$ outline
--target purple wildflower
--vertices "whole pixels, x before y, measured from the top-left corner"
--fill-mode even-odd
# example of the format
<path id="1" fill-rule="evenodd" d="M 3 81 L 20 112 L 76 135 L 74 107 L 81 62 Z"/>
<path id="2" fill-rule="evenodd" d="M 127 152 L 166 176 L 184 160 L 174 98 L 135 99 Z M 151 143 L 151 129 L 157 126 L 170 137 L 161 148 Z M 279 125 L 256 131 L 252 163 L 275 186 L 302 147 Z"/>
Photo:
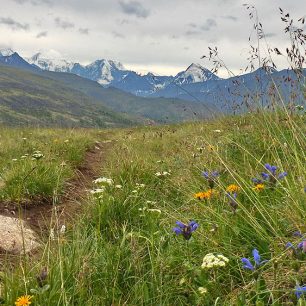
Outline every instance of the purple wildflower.
<path id="1" fill-rule="evenodd" d="M 197 229 L 199 225 L 194 221 L 190 221 L 187 225 L 179 221 L 176 221 L 176 224 L 179 226 L 172 229 L 174 231 L 176 235 L 183 235 L 183 237 L 187 240 L 189 240 L 191 237 L 193 232 Z"/>
<path id="2" fill-rule="evenodd" d="M 252 179 L 252 181 L 256 184 L 260 184 L 269 182 L 270 184 L 275 185 L 278 179 L 279 180 L 283 179 L 289 174 L 286 172 L 282 172 L 278 174 L 277 173 L 277 167 L 273 165 L 266 163 L 265 166 L 266 172 L 261 172 L 261 179 L 255 178 Z"/>
<path id="3" fill-rule="evenodd" d="M 204 171 L 203 173 L 202 171 L 202 176 L 207 179 L 209 187 L 210 187 L 210 189 L 214 188 L 216 178 L 219 176 L 219 172 L 217 171 L 207 172 L 209 171 Z"/>
<path id="4" fill-rule="evenodd" d="M 253 271 L 257 268 L 256 267 L 261 265 L 267 262 L 269 260 L 261 260 L 261 257 L 257 249 L 253 249 L 252 254 L 253 254 L 253 258 L 255 263 L 255 265 L 252 264 L 250 260 L 246 258 L 242 258 L 241 260 L 244 265 L 243 264 L 243 268 L 248 269 Z"/>
<path id="5" fill-rule="evenodd" d="M 306 239 L 304 240 L 298 244 L 297 248 L 300 249 L 305 253 L 306 253 Z"/>
<path id="6" fill-rule="evenodd" d="M 296 255 L 300 252 L 306 253 L 306 239 L 304 239 L 304 240 L 297 244 L 297 246 L 295 246 L 290 242 L 289 241 L 286 245 L 286 249 L 292 249 L 293 251 Z"/>
<path id="7" fill-rule="evenodd" d="M 295 291 L 295 292 L 297 299 L 301 299 L 299 298 L 304 294 L 306 294 L 306 286 L 298 286 L 300 285 L 296 286 Z"/>
<path id="8" fill-rule="evenodd" d="M 294 233 L 293 231 L 293 236 L 298 237 L 303 237 L 302 233 L 300 232 L 302 231 L 295 231 Z"/>
<path id="9" fill-rule="evenodd" d="M 269 164 L 268 163 L 264 165 L 267 171 L 268 169 L 268 173 L 264 172 L 261 173 L 261 177 L 262 176 L 264 180 L 268 180 L 273 183 L 276 181 L 276 178 L 281 179 L 282 179 L 287 176 L 288 173 L 287 172 L 283 172 L 279 173 L 276 177 L 276 173 L 277 167 Z"/>
<path id="10" fill-rule="evenodd" d="M 243 268 L 248 269 L 253 271 L 254 269 L 255 271 L 255 268 L 252 263 L 251 263 L 249 259 L 245 258 L 242 258 L 241 260 L 244 265 Z"/>

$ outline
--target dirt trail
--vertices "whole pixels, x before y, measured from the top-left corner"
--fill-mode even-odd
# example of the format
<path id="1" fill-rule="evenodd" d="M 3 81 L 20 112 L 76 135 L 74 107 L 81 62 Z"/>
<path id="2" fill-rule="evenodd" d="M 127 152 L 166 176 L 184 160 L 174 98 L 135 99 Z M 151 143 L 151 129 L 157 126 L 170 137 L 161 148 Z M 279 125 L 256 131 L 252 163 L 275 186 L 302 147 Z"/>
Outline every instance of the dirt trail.
<path id="1" fill-rule="evenodd" d="M 53 199 L 37 199 L 21 205 L 10 203 L 1 203 L 0 208 L 0 215 L 15 217 L 19 217 L 25 221 L 39 236 L 47 231 L 49 234 L 50 227 L 55 225 L 56 222 L 59 227 L 72 219 L 71 218 L 81 211 L 83 202 L 87 195 L 87 190 L 92 187 L 92 181 L 99 176 L 101 168 L 107 152 L 111 146 L 111 142 L 105 142 L 99 143 L 97 142 L 94 147 L 88 150 L 85 154 L 83 163 L 76 169 L 74 177 L 65 183 L 65 190 L 58 200 L 58 204 L 53 205 Z"/>

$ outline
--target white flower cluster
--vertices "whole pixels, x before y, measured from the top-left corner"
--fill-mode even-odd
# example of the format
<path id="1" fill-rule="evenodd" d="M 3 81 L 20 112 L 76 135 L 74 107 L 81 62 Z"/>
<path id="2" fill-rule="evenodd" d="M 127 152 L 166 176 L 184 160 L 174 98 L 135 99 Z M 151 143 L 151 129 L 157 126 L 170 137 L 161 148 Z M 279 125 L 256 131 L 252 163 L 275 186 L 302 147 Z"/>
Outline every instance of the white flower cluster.
<path id="1" fill-rule="evenodd" d="M 104 177 L 101 177 L 93 181 L 94 184 L 101 186 L 112 186 L 114 182 L 113 181 L 112 179 Z"/>
<path id="2" fill-rule="evenodd" d="M 144 188 L 146 185 L 141 183 L 136 183 L 136 187 L 135 188 L 137 189 L 132 190 L 132 193 L 138 193 L 139 190 Z"/>
<path id="3" fill-rule="evenodd" d="M 63 236 L 65 234 L 66 230 L 66 226 L 64 225 L 62 225 L 58 232 L 59 236 Z M 53 228 L 51 228 L 50 233 L 50 239 L 52 240 L 56 240 L 56 237 L 55 232 Z"/>
<path id="4" fill-rule="evenodd" d="M 105 190 L 105 187 L 102 186 L 101 188 L 97 188 L 90 191 L 91 194 L 96 197 L 99 198 L 102 196 Z"/>
<path id="5" fill-rule="evenodd" d="M 41 151 L 35 151 L 32 155 L 32 160 L 39 160 L 44 157 L 44 156 Z"/>
<path id="6" fill-rule="evenodd" d="M 90 193 L 95 197 L 99 199 L 102 198 L 103 195 L 105 191 L 107 186 L 111 186 L 115 183 L 114 182 L 112 179 L 104 177 L 100 177 L 93 181 L 93 183 L 97 185 L 97 188 L 95 188 L 92 190 L 90 190 Z M 121 184 L 120 186 L 122 187 Z"/>
<path id="7" fill-rule="evenodd" d="M 209 269 L 217 267 L 224 267 L 229 261 L 229 259 L 222 255 L 215 255 L 211 253 L 208 254 L 204 256 L 206 257 L 203 258 L 203 262 L 201 266 L 202 269 Z"/>
<path id="8" fill-rule="evenodd" d="M 142 184 L 136 183 L 136 188 L 138 189 L 146 187 L 145 186 L 145 184 Z"/>
<path id="9" fill-rule="evenodd" d="M 304 106 L 302 105 L 296 105 L 296 107 L 295 105 L 296 109 L 300 110 L 304 110 Z"/>
<path id="10" fill-rule="evenodd" d="M 155 212 L 159 214 L 161 214 L 161 210 L 159 209 L 152 209 L 145 207 L 141 208 L 138 209 L 138 210 L 143 212 L 147 211 L 148 212 Z"/>
<path id="11" fill-rule="evenodd" d="M 202 287 L 198 287 L 198 291 L 201 295 L 205 295 L 208 291 L 207 288 Z"/>
<path id="12" fill-rule="evenodd" d="M 160 177 L 164 177 L 172 175 L 171 174 L 169 170 L 169 172 L 165 171 L 161 172 L 159 172 L 155 173 L 155 176 Z"/>

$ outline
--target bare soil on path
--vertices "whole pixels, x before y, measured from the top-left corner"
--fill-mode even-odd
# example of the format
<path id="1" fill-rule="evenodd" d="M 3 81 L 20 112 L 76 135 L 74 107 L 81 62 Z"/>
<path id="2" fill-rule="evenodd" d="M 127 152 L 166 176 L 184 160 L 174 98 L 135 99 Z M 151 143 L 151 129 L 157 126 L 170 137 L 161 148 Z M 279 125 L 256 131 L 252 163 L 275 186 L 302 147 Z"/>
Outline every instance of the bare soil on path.
<path id="1" fill-rule="evenodd" d="M 57 227 L 56 231 L 62 226 L 72 221 L 75 216 L 82 212 L 83 205 L 88 195 L 88 189 L 92 189 L 92 181 L 99 176 L 104 161 L 107 153 L 110 149 L 112 145 L 112 141 L 106 141 L 102 142 L 96 142 L 94 146 L 86 151 L 82 164 L 76 168 L 74 177 L 69 180 L 65 183 L 64 192 L 57 198 L 39 198 L 27 200 L 20 203 L 16 203 L 7 201 L 0 201 L 0 216 L 22 219 L 29 228 L 35 232 L 38 238 L 42 238 L 50 233 L 50 229 Z"/>

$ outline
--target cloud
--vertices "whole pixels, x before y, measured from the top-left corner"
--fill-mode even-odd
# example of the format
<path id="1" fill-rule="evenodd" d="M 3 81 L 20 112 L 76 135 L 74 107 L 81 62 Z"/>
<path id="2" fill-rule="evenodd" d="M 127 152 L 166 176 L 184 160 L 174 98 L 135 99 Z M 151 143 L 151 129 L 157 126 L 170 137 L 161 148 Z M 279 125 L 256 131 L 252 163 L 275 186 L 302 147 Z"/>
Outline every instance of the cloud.
<path id="1" fill-rule="evenodd" d="M 189 23 L 188 26 L 192 28 L 196 28 L 198 26 L 194 23 Z"/>
<path id="2" fill-rule="evenodd" d="M 192 36 L 201 34 L 201 32 L 193 30 L 189 30 L 185 32 L 185 35 L 188 36 Z"/>
<path id="3" fill-rule="evenodd" d="M 214 19 L 208 18 L 205 22 L 201 27 L 201 30 L 206 31 L 212 30 L 210 29 L 217 26 L 217 25 L 216 21 Z"/>
<path id="4" fill-rule="evenodd" d="M 88 35 L 89 33 L 89 29 L 87 28 L 79 28 L 79 30 L 78 30 L 81 34 Z"/>
<path id="5" fill-rule="evenodd" d="M 115 38 L 124 38 L 126 37 L 122 34 L 115 31 L 112 32 L 112 33 Z"/>
<path id="6" fill-rule="evenodd" d="M 225 16 L 220 16 L 224 19 L 226 19 L 231 20 L 236 22 L 238 19 L 237 17 L 231 15 L 227 15 Z"/>
<path id="7" fill-rule="evenodd" d="M 2 24 L 6 25 L 12 29 L 13 30 L 28 30 L 29 28 L 29 24 L 23 23 L 23 24 L 9 17 L 0 17 L 0 24 Z"/>
<path id="8" fill-rule="evenodd" d="M 36 38 L 40 38 L 47 37 L 48 33 L 47 31 L 45 31 L 38 33 L 36 36 Z"/>
<path id="9" fill-rule="evenodd" d="M 70 28 L 74 28 L 75 26 L 74 24 L 68 21 L 63 20 L 59 17 L 58 17 L 54 19 L 56 26 L 61 28 L 65 30 Z"/>
<path id="10" fill-rule="evenodd" d="M 142 6 L 142 4 L 137 1 L 132 1 L 126 2 L 120 1 L 119 3 L 123 12 L 126 14 L 130 15 L 134 15 L 137 17 L 142 18 L 146 18 L 149 16 L 150 12 L 151 11 L 147 9 Z"/>
<path id="11" fill-rule="evenodd" d="M 277 35 L 274 33 L 265 33 L 265 37 L 268 37 L 266 38 L 270 37 L 274 37 Z"/>
<path id="12" fill-rule="evenodd" d="M 51 5 L 52 4 L 51 0 L 12 0 L 15 2 L 22 5 L 23 4 L 27 3 L 31 3 L 33 5 L 37 6 L 43 4 L 47 4 Z"/>

